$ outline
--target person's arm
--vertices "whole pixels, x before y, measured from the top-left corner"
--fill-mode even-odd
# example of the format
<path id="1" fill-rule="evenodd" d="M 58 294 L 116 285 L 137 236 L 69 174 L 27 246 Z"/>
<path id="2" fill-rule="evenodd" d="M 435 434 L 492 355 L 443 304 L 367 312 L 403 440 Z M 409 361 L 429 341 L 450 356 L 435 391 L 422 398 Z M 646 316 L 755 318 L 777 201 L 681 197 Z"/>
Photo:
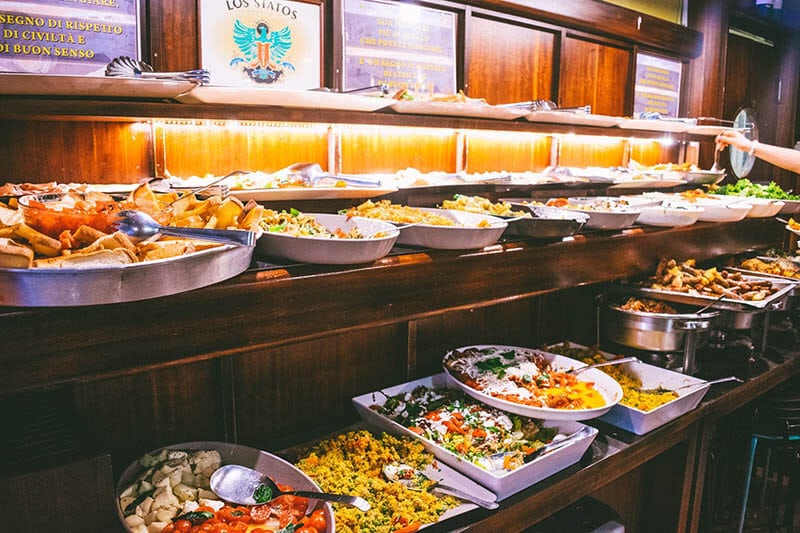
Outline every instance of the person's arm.
<path id="1" fill-rule="evenodd" d="M 769 163 L 791 171 L 796 173 L 800 173 L 800 151 L 789 148 L 781 147 L 750 140 L 746 137 L 738 130 L 731 129 L 722 133 L 717 137 L 716 142 L 721 150 L 726 146 L 731 145 L 744 152 L 750 153 L 755 156 Z"/>

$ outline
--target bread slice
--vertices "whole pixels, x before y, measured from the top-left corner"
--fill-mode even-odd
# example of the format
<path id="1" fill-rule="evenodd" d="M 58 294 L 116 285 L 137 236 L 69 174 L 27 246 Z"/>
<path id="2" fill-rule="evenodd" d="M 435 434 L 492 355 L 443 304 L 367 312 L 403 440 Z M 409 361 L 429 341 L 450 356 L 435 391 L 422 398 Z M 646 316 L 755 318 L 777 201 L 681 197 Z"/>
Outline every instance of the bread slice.
<path id="1" fill-rule="evenodd" d="M 0 238 L 0 267 L 7 268 L 30 268 L 33 263 L 34 252 L 29 248 L 14 241 L 8 238 Z"/>
<path id="2" fill-rule="evenodd" d="M 62 269 L 89 269 L 94 268 L 120 266 L 137 262 L 137 258 L 131 251 L 124 248 L 117 248 L 113 249 L 105 249 L 87 253 L 82 253 L 78 252 L 58 257 L 38 260 L 34 261 L 34 267 L 39 268 Z"/>
<path id="3" fill-rule="evenodd" d="M 135 254 L 136 250 L 136 247 L 127 235 L 118 231 L 109 235 L 104 234 L 92 243 L 79 251 L 81 253 L 88 253 L 100 250 L 107 249 L 125 248 Z"/>

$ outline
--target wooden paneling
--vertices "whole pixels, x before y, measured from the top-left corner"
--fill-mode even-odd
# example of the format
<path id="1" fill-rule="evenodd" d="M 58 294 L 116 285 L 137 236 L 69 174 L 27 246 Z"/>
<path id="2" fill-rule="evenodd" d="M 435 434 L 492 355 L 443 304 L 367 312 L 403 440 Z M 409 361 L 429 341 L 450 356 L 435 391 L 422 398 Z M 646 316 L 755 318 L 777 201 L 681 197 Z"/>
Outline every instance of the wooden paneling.
<path id="1" fill-rule="evenodd" d="M 613 5 L 600 0 L 527 0 L 467 0 L 468 4 L 510 13 L 586 31 L 604 35 L 611 35 L 655 49 L 665 51 L 685 57 L 696 57 L 701 51 L 702 35 L 697 31 L 641 13 Z"/>
<path id="2" fill-rule="evenodd" d="M 442 358 L 448 351 L 458 347 L 473 344 L 498 344 L 524 346 L 531 346 L 534 341 L 533 334 L 536 316 L 532 311 L 534 300 L 522 299 L 489 307 L 464 310 L 440 316 L 423 319 L 415 322 L 415 377 L 428 376 L 442 371 Z"/>
<path id="3" fill-rule="evenodd" d="M 585 167 L 590 166 L 612 167 L 624 164 L 625 150 L 625 141 L 620 139 L 596 137 L 577 137 L 567 136 L 560 141 L 558 161 L 559 166 Z"/>
<path id="4" fill-rule="evenodd" d="M 165 368 L 154 371 L 137 373 L 122 377 L 81 383 L 75 386 L 75 402 L 78 412 L 84 419 L 92 421 L 92 426 L 112 454 L 116 468 L 124 467 L 146 451 L 173 443 L 201 440 L 225 440 L 220 363 L 215 360 Z"/>
<path id="5" fill-rule="evenodd" d="M 511 172 L 540 171 L 550 165 L 551 137 L 533 134 L 505 133 L 489 133 L 471 132 L 467 137 L 464 170 L 470 173 L 497 171 L 503 170 Z"/>
<path id="6" fill-rule="evenodd" d="M 142 8 L 145 12 L 145 16 L 147 23 L 143 39 L 146 45 L 144 53 L 150 52 L 150 59 L 155 71 L 176 71 L 194 69 L 200 67 L 200 59 L 198 29 L 198 2 L 194 0 L 148 0 L 142 2 Z"/>
<path id="7" fill-rule="evenodd" d="M 469 21 L 469 38 L 466 68 L 467 76 L 466 88 L 469 95 L 473 97 L 485 98 L 490 104 L 496 104 L 543 99 L 550 100 L 554 98 L 553 87 L 555 42 L 556 38 L 554 33 L 514 24 L 473 16 Z"/>
<path id="8" fill-rule="evenodd" d="M 213 121 L 202 125 L 194 124 L 171 124 L 157 123 L 157 169 L 159 175 L 172 175 L 182 177 L 211 174 L 220 176 L 235 170 L 274 172 L 296 162 L 318 162 L 324 170 L 328 168 L 328 127 L 324 125 L 297 125 L 291 126 L 246 124 L 241 126 L 235 123 Z"/>
<path id="9" fill-rule="evenodd" d="M 562 107 L 570 107 L 590 105 L 593 113 L 621 116 L 628 114 L 630 107 L 628 96 L 631 82 L 630 67 L 632 54 L 630 50 L 569 35 L 563 41 L 561 59 L 561 69 L 558 104 Z"/>
<path id="10" fill-rule="evenodd" d="M 238 442 L 251 444 L 266 449 L 279 449 L 331 432 L 354 422 L 358 418 L 350 400 L 354 396 L 403 382 L 406 376 L 407 330 L 403 324 L 326 337 L 313 341 L 254 351 L 233 358 L 233 384 Z"/>
<path id="11" fill-rule="evenodd" d="M 629 159 L 637 162 L 643 165 L 649 166 L 662 163 L 675 163 L 679 162 L 679 151 L 677 143 L 671 144 L 667 144 L 657 141 L 632 139 L 628 141 L 630 148 L 630 154 Z"/>
<path id="12" fill-rule="evenodd" d="M 33 387 L 127 373 L 131 368 L 146 369 L 206 358 L 217 358 L 262 348 L 323 337 L 360 328 L 392 324 L 461 309 L 484 306 L 580 285 L 602 282 L 652 272 L 660 256 L 673 255 L 703 259 L 778 245 L 784 233 L 779 222 L 769 219 L 748 219 L 734 224 L 701 224 L 675 229 L 637 229 L 626 234 L 588 234 L 573 242 L 546 244 L 517 241 L 469 252 L 431 251 L 390 256 L 372 265 L 357 268 L 302 265 L 245 273 L 232 280 L 202 289 L 147 301 L 82 308 L 79 314 L 70 309 L 29 309 L 0 311 L 3 327 L 16 333 L 6 338 L 0 359 L 6 378 L 0 382 L 0 395 Z"/>
<path id="13" fill-rule="evenodd" d="M 457 138 L 455 132 L 444 130 L 415 130 L 404 128 L 381 129 L 353 127 L 349 128 L 341 127 L 341 173 L 390 172 L 411 168 L 424 172 L 438 171 L 455 172 L 457 159 Z"/>
<path id="14" fill-rule="evenodd" d="M 152 142 L 149 128 L 142 124 L 103 122 L 32 121 L 8 119 L 0 121 L 0 181 L 40 183 L 54 181 L 65 183 L 78 182 L 101 183 L 133 183 L 144 177 L 152 176 Z"/>

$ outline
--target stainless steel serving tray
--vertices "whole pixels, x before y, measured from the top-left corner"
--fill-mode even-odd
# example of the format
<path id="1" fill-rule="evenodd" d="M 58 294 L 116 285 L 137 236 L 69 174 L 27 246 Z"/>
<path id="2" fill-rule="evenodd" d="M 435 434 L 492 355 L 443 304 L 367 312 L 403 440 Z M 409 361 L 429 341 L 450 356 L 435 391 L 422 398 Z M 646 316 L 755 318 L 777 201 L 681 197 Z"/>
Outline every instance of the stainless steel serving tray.
<path id="1" fill-rule="evenodd" d="M 252 246 L 224 245 L 177 257 L 118 266 L 86 269 L 24 269 L 0 268 L 0 306 L 41 307 L 84 306 L 135 301 L 170 295 L 191 290 L 213 284 L 235 276 L 248 268 L 254 250 Z"/>
<path id="2" fill-rule="evenodd" d="M 726 308 L 731 309 L 730 304 L 761 309 L 765 309 L 785 296 L 797 287 L 799 281 L 793 281 L 763 276 L 744 276 L 746 279 L 768 281 L 778 288 L 776 292 L 763 300 L 759 301 L 751 301 L 728 298 L 722 298 L 713 306 L 717 308 Z M 711 302 L 717 301 L 717 297 L 642 287 L 638 287 L 637 292 L 650 297 L 667 301 L 701 306 Z"/>

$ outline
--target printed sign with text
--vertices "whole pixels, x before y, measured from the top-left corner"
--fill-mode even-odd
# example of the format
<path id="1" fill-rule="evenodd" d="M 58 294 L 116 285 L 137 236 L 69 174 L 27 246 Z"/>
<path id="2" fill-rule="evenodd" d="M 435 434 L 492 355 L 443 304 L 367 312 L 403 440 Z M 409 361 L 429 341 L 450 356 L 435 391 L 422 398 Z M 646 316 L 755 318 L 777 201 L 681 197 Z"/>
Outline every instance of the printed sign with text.
<path id="1" fill-rule="evenodd" d="M 393 92 L 404 87 L 411 91 L 435 94 L 454 94 L 456 87 L 455 35 L 455 14 L 403 3 L 388 3 L 375 0 L 344 0 L 344 90 L 355 89 L 385 83 Z"/>
<path id="2" fill-rule="evenodd" d="M 682 66 L 682 62 L 639 53 L 636 60 L 636 74 L 634 104 L 634 116 L 639 116 L 643 113 L 657 113 L 664 117 L 678 118 L 680 98 Z"/>
<path id="3" fill-rule="evenodd" d="M 119 56 L 128 56 L 138 59 L 140 54 L 138 0 L 56 0 L 10 1 L 0 0 L 0 71 L 46 74 L 103 75 L 108 62 Z"/>

